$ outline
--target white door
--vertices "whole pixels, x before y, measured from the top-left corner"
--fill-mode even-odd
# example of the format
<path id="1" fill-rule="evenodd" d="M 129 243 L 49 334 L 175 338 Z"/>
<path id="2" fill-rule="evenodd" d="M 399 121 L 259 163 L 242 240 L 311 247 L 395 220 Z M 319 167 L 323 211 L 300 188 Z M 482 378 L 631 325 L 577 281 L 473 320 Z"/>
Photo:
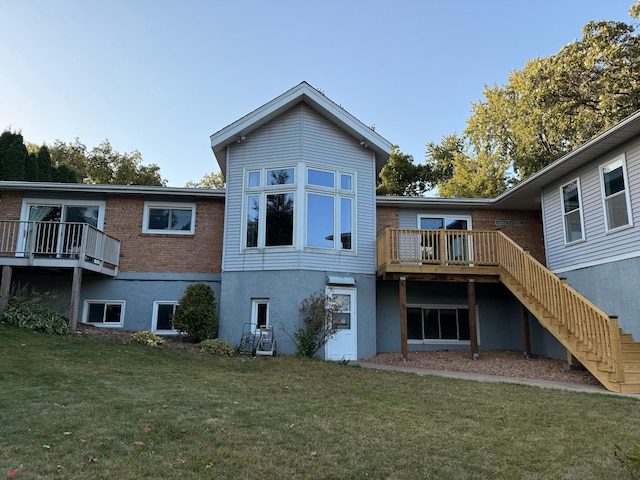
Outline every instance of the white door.
<path id="1" fill-rule="evenodd" d="M 329 287 L 327 290 L 327 295 L 332 303 L 333 310 L 331 324 L 339 329 L 337 333 L 326 342 L 325 353 L 325 359 L 338 361 L 343 360 L 357 360 L 357 337 L 356 290 L 353 288 L 333 288 Z"/>

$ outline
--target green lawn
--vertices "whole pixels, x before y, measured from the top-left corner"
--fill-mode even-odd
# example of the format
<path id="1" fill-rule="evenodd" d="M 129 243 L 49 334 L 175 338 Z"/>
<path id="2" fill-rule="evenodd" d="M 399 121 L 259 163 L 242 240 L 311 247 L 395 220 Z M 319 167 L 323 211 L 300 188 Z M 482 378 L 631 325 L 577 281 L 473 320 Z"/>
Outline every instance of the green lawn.
<path id="1" fill-rule="evenodd" d="M 212 478 L 267 479 L 421 479 L 609 479 L 632 478 L 613 454 L 615 443 L 628 451 L 640 442 L 640 401 L 629 398 L 551 390 L 508 384 L 481 383 L 368 369 L 319 361 L 304 361 L 289 357 L 235 358 L 208 357 L 133 344 L 125 344 L 80 337 L 66 338 L 37 334 L 0 324 L 0 477 L 15 468 L 17 479 L 193 479 Z"/>

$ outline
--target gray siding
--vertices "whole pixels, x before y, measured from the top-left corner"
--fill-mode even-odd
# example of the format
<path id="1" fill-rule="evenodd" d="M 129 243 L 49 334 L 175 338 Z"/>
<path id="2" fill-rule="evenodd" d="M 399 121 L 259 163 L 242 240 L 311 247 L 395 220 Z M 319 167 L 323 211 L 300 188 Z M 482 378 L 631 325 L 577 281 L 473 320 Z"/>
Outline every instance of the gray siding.
<path id="1" fill-rule="evenodd" d="M 636 142 L 624 148 L 619 149 L 568 176 L 561 181 L 550 185 L 543 190 L 543 216 L 548 267 L 553 270 L 567 270 L 591 264 L 606 263 L 607 259 L 618 256 L 629 256 L 640 255 L 640 172 L 640 143 Z M 625 152 L 633 222 L 634 227 L 607 234 L 605 230 L 605 221 L 599 174 L 599 166 Z M 560 187 L 576 178 L 579 178 L 583 210 L 585 241 L 569 245 L 564 244 L 564 229 Z"/>
<path id="2" fill-rule="evenodd" d="M 313 294 L 323 292 L 327 284 L 327 276 L 337 274 L 330 272 L 299 271 L 224 272 L 222 276 L 222 302 L 220 312 L 220 325 L 219 338 L 235 345 L 239 345 L 244 324 L 251 322 L 251 302 L 253 298 L 269 299 L 269 321 L 274 328 L 274 332 L 277 342 L 277 352 L 285 354 L 295 354 L 296 347 L 292 337 L 294 332 L 302 326 L 302 315 L 299 310 L 301 300 Z M 372 300 L 375 296 L 376 281 L 372 275 L 346 274 L 342 272 L 340 275 L 353 277 L 356 283 L 357 307 L 357 350 L 358 358 L 365 358 L 375 355 L 376 333 L 376 315 L 375 304 Z"/>
<path id="3" fill-rule="evenodd" d="M 298 269 L 346 271 L 360 273 L 373 273 L 375 266 L 375 187 L 374 156 L 371 150 L 361 147 L 358 141 L 336 127 L 307 106 L 300 104 L 248 135 L 242 143 L 231 145 L 228 150 L 227 181 L 223 271 L 253 271 Z M 246 167 L 271 164 L 278 166 L 285 164 L 295 165 L 299 162 L 318 167 L 347 169 L 354 172 L 357 191 L 355 221 L 356 228 L 355 252 L 311 251 L 301 249 L 276 249 L 254 250 L 245 252 L 241 250 L 243 222 L 243 172 Z M 301 222 L 305 199 L 301 197 L 299 188 L 295 198 L 296 222 Z M 296 173 L 298 183 L 304 181 L 304 172 L 298 169 Z M 305 240 L 297 237 L 294 241 L 301 247 Z"/>

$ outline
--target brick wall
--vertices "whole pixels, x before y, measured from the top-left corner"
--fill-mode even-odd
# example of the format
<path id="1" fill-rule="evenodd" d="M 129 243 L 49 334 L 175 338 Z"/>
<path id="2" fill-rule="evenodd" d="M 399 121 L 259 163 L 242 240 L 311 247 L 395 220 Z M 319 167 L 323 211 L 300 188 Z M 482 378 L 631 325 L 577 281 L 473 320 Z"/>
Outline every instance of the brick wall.
<path id="1" fill-rule="evenodd" d="M 125 272 L 205 273 L 221 273 L 221 268 L 224 219 L 224 200 L 217 198 L 196 200 L 196 222 L 194 235 L 149 234 L 142 233 L 142 223 L 144 208 L 144 198 L 140 196 L 122 196 L 114 195 L 108 197 L 106 202 L 104 231 L 121 241 L 120 271 Z"/>
<path id="2" fill-rule="evenodd" d="M 398 228 L 399 224 L 398 215 L 398 207 L 384 206 L 378 206 L 376 209 L 376 235 L 380 235 L 387 227 Z"/>
<path id="3" fill-rule="evenodd" d="M 19 191 L 3 191 L 0 201 L 0 220 L 20 220 L 20 216 L 23 197 L 23 192 Z"/>
<path id="4" fill-rule="evenodd" d="M 489 230 L 493 231 L 497 230 L 501 231 L 524 249 L 529 251 L 531 255 L 546 266 L 546 257 L 544 247 L 543 229 L 541 217 L 541 213 L 536 211 L 494 210 L 475 209 L 472 212 L 472 222 L 473 230 Z M 522 226 L 508 226 L 496 225 L 496 220 L 513 220 L 522 222 Z"/>

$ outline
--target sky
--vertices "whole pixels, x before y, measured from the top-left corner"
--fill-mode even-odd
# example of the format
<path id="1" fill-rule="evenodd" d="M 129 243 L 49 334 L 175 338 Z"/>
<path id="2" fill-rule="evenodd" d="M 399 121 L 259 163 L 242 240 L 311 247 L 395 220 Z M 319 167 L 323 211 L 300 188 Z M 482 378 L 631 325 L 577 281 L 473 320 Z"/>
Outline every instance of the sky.
<path id="1" fill-rule="evenodd" d="M 107 138 L 115 150 L 123 152 L 140 151 L 145 164 L 156 163 L 169 186 L 180 187 L 219 169 L 210 147 L 209 136 L 305 80 L 419 162 L 424 161 L 427 142 L 439 143 L 444 135 L 463 132 L 474 102 L 482 101 L 484 85 L 505 85 L 512 70 L 521 70 L 529 59 L 549 56 L 583 35 L 581 29 L 589 20 L 611 20 L 632 23 L 628 10 L 635 0 L 125 0 L 0 0 L 0 130 L 21 131 L 26 142 L 51 144 L 57 139 L 70 142 L 77 138 L 91 149 Z"/>

